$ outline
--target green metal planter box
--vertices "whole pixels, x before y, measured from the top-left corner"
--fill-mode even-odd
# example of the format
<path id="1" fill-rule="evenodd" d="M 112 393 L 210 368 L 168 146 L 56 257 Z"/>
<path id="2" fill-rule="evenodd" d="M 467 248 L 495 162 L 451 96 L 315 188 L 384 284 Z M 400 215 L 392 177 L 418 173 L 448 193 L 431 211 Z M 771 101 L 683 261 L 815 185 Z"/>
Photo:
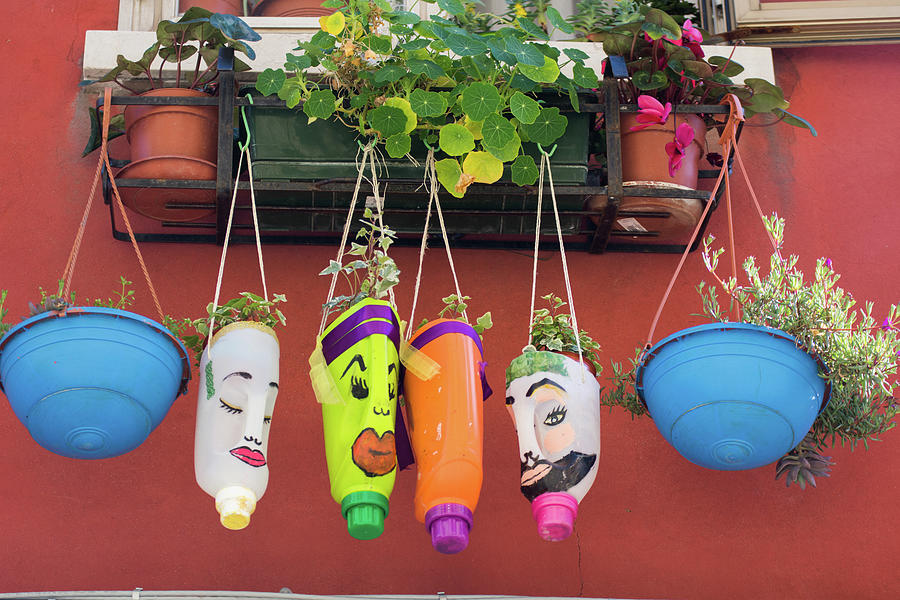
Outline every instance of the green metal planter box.
<path id="1" fill-rule="evenodd" d="M 251 138 L 250 150 L 255 181 L 268 182 L 355 180 L 358 174 L 356 160 L 360 150 L 355 132 L 341 123 L 330 120 L 317 120 L 310 124 L 302 110 L 283 107 L 251 106 L 247 112 Z M 267 229 L 318 232 L 335 232 L 343 229 L 352 194 L 348 192 L 267 189 L 256 192 L 260 224 Z M 467 234 L 533 234 L 535 218 L 521 215 L 504 215 L 506 211 L 536 211 L 536 193 L 491 193 L 489 186 L 478 190 L 471 188 L 464 198 L 458 199 L 441 190 L 441 206 L 446 211 L 472 211 L 472 213 L 445 215 L 448 232 Z M 587 177 L 588 150 L 592 119 L 590 114 L 568 112 L 569 125 L 550 161 L 555 185 L 584 185 Z M 413 193 L 393 191 L 388 181 L 384 213 L 386 223 L 399 233 L 421 233 L 429 196 L 423 188 Z M 418 165 L 407 159 L 390 159 L 385 154 L 378 180 L 402 180 L 419 183 L 424 180 L 425 146 L 414 144 L 412 154 Z M 584 195 L 557 196 L 559 210 L 582 211 Z M 563 231 L 577 231 L 581 222 L 581 216 L 562 216 Z M 539 152 L 535 144 L 523 144 L 524 150 L 539 162 Z M 556 232 L 552 219 L 545 220 L 541 229 L 548 233 Z M 371 192 L 367 184 L 357 202 L 360 207 Z M 511 185 L 508 168 L 501 181 L 507 189 Z M 322 212 L 289 209 L 293 208 L 323 208 Z M 545 211 L 550 205 L 549 191 L 545 190 Z M 433 213 L 432 223 L 437 229 L 437 218 Z"/>

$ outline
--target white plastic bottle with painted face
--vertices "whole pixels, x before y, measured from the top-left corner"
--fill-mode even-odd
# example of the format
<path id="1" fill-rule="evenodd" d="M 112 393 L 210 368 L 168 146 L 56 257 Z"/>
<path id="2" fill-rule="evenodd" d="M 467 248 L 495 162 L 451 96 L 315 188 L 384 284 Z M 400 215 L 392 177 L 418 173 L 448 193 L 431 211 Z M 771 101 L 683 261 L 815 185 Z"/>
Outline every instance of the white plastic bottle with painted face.
<path id="1" fill-rule="evenodd" d="M 214 498 L 222 525 L 230 529 L 242 529 L 247 526 L 259 500 L 265 491 L 268 483 L 268 450 L 267 445 L 271 419 L 278 390 L 280 352 L 277 338 L 272 328 L 253 322 L 239 322 L 228 325 L 217 331 L 201 356 L 199 394 L 195 438 L 195 474 L 199 486 Z"/>
<path id="2" fill-rule="evenodd" d="M 507 370 L 506 404 L 516 426 L 519 444 L 521 467 L 520 489 L 532 505 L 532 512 L 542 538 L 549 541 L 558 541 L 567 538 L 573 530 L 579 504 L 596 479 L 600 449 L 600 386 L 588 367 L 564 355 L 545 351 L 526 351 L 511 362 Z"/>

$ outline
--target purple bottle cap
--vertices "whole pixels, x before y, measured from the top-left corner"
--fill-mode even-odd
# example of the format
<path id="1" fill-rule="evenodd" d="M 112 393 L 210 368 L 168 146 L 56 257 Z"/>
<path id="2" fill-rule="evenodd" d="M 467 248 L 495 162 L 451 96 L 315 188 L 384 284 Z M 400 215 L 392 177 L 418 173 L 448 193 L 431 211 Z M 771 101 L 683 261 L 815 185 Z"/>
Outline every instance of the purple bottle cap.
<path id="1" fill-rule="evenodd" d="M 473 523 L 473 514 L 471 510 L 462 504 L 454 503 L 445 503 L 434 506 L 426 512 L 425 519 L 426 527 L 431 533 L 433 547 L 438 551 L 445 554 L 453 554 L 464 550 L 468 544 L 469 531 Z"/>
<path id="2" fill-rule="evenodd" d="M 560 492 L 552 492 L 539 495 L 532 501 L 532 512 L 537 523 L 539 535 L 546 541 L 562 541 L 570 536 L 574 528 L 574 524 L 578 509 L 578 502 L 571 494 Z"/>

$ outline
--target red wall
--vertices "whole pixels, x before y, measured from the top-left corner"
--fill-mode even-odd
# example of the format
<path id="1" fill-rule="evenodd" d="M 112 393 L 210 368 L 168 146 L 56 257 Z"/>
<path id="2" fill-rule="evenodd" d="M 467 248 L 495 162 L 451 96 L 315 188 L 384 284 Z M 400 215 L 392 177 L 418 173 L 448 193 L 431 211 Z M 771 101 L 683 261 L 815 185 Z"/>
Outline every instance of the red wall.
<path id="1" fill-rule="evenodd" d="M 900 434 L 890 432 L 867 452 L 835 448 L 836 470 L 814 490 L 786 489 L 769 467 L 743 472 L 713 472 L 691 465 L 666 444 L 648 419 L 633 421 L 621 411 L 603 414 L 603 451 L 597 483 L 582 504 L 574 537 L 552 544 L 538 539 L 527 502 L 519 495 L 516 439 L 502 399 L 503 370 L 525 343 L 531 261 L 527 253 L 467 250 L 455 252 L 463 292 L 473 297 L 473 311 L 493 310 L 496 326 L 486 337 L 489 378 L 499 393 L 486 404 L 485 481 L 469 549 L 456 557 L 433 552 L 424 529 L 412 516 L 413 471 L 399 475 L 384 536 L 368 543 L 352 540 L 328 491 L 319 411 L 306 377 L 307 364 L 328 282 L 316 274 L 335 253 L 332 247 L 271 246 L 265 249 L 270 288 L 288 294 L 288 327 L 282 331 L 282 383 L 270 441 L 271 482 L 248 529 L 234 533 L 219 527 L 212 501 L 194 483 L 192 457 L 196 380 L 145 444 L 128 455 L 103 461 L 81 461 L 55 456 L 35 445 L 6 402 L 0 403 L 0 592 L 95 589 L 225 589 L 330 594 L 508 594 L 699 598 L 888 598 L 900 596 L 897 574 Z M 900 230 L 897 189 L 900 77 L 895 45 L 776 50 L 776 71 L 796 110 L 817 125 L 818 139 L 786 126 L 746 129 L 742 151 L 766 212 L 775 210 L 788 219 L 788 248 L 802 253 L 801 265 L 810 268 L 818 256 L 830 256 L 847 290 L 876 302 L 876 314 L 896 300 Z M 0 287 L 8 288 L 12 318 L 24 313 L 38 286 L 50 286 L 61 274 L 97 159 L 79 159 L 86 132 L 86 108 L 96 97 L 77 88 L 85 29 L 115 29 L 116 0 L 44 1 L 41 12 L 26 3 L 8 3 L 13 16 L 0 39 L 0 62 L 6 70 L 5 150 L 0 155 Z M 569 257 L 580 322 L 603 343 L 607 359 L 624 360 L 644 338 L 658 299 L 677 260 L 675 256 L 611 254 L 598 256 L 572 252 Z M 144 244 L 143 251 L 167 313 L 198 314 L 212 296 L 220 248 L 210 245 Z M 138 266 L 128 245 L 111 239 L 105 208 L 98 208 L 89 224 L 74 284 L 81 294 L 105 294 L 122 273 L 139 282 Z M 699 304 L 692 287 L 704 275 L 699 255 L 691 258 L 662 318 L 657 339 L 696 320 Z M 734 182 L 740 252 L 765 253 L 766 243 L 741 182 Z M 443 253 L 429 254 L 419 315 L 434 311 L 451 286 Z M 231 293 L 258 285 L 253 248 L 237 246 L 230 255 L 224 292 Z M 402 317 L 408 318 L 417 251 L 400 248 L 393 254 L 406 275 L 397 295 Z M 563 290 L 557 253 L 546 253 L 538 291 Z M 153 314 L 149 295 L 139 283 L 137 310 Z M 724 236 L 724 210 L 713 215 L 711 230 Z"/>

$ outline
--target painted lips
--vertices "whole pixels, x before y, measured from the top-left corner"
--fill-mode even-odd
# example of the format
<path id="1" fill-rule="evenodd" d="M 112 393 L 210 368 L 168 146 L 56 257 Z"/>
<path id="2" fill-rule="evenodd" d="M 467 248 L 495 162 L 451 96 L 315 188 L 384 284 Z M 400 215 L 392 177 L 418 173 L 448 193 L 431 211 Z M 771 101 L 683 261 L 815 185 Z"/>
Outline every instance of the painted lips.
<path id="1" fill-rule="evenodd" d="M 255 467 L 265 466 L 266 462 L 264 455 L 258 450 L 250 449 L 249 447 L 243 446 L 231 450 L 230 454 L 249 465 Z"/>
<path id="2" fill-rule="evenodd" d="M 397 465 L 396 455 L 395 437 L 393 431 L 388 431 L 380 436 L 370 427 L 363 430 L 357 437 L 352 446 L 352 460 L 369 478 L 389 474 Z"/>

